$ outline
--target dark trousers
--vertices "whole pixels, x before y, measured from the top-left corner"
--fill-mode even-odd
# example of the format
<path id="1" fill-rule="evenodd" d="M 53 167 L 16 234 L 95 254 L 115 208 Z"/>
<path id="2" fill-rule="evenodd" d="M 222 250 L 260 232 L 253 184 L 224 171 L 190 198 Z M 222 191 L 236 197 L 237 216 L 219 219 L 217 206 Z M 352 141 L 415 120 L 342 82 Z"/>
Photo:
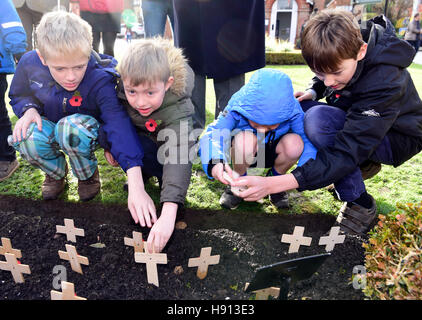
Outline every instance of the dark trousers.
<path id="1" fill-rule="evenodd" d="M 43 14 L 39 12 L 34 11 L 28 8 L 28 7 L 25 3 L 21 8 L 17 8 L 17 11 L 27 36 L 27 46 L 26 50 L 29 51 L 33 50 L 34 47 L 33 42 L 35 34 L 34 32 L 35 28 L 39 23 Z"/>
<path id="2" fill-rule="evenodd" d="M 101 38 L 102 38 L 103 44 L 103 53 L 107 55 L 115 57 L 114 56 L 114 51 L 115 41 L 117 36 L 117 32 L 102 32 L 97 31 L 93 32 L 93 49 L 97 52 L 99 53 L 99 46 Z"/>
<path id="3" fill-rule="evenodd" d="M 12 129 L 11 124 L 6 106 L 5 99 L 5 93 L 7 89 L 8 85 L 6 77 L 6 74 L 0 73 L 0 161 L 12 161 L 16 159 L 15 149 L 8 145 L 7 141 L 7 137 L 12 134 Z"/>
<path id="4" fill-rule="evenodd" d="M 163 170 L 163 165 L 158 161 L 157 157 L 158 149 L 158 145 L 154 141 L 142 134 L 139 134 L 139 138 L 144 152 L 142 171 L 144 179 L 153 176 L 157 177 L 160 182 L 162 180 Z"/>
<path id="5" fill-rule="evenodd" d="M 307 110 L 304 119 L 304 128 L 307 136 L 317 149 L 333 146 L 337 133 L 343 129 L 346 118 L 346 113 L 341 109 L 317 102 L 313 101 L 306 101 L 303 108 Z M 342 178 L 334 183 L 337 192 L 341 200 L 349 202 L 356 200 L 366 190 L 359 166 L 351 173 L 346 175 Z M 393 165 L 393 157 L 390 143 L 387 134 L 375 151 L 370 155 L 368 160 L 389 165 Z"/>
<path id="6" fill-rule="evenodd" d="M 216 96 L 216 102 L 214 119 L 218 118 L 219 113 L 223 111 L 233 94 L 237 92 L 245 83 L 245 74 L 240 74 L 240 75 L 225 79 L 213 79 L 215 96 Z M 206 119 L 206 77 L 204 76 L 195 74 L 195 85 L 192 94 L 192 102 L 195 108 L 195 113 L 193 117 L 193 127 L 202 129 L 205 127 Z"/>

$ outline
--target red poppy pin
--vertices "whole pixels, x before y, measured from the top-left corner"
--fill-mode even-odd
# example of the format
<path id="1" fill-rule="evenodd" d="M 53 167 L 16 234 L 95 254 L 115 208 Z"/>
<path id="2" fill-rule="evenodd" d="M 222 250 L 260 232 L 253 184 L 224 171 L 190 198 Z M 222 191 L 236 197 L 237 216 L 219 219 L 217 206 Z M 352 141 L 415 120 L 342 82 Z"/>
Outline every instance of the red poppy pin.
<path id="1" fill-rule="evenodd" d="M 340 96 L 340 94 L 335 94 L 335 97 L 338 99 Z"/>
<path id="2" fill-rule="evenodd" d="M 79 92 L 80 91 L 75 91 L 74 95 L 72 97 L 69 101 L 70 105 L 74 107 L 80 107 L 83 99 L 82 98 Z"/>
<path id="3" fill-rule="evenodd" d="M 157 122 L 153 119 L 149 119 L 145 124 L 146 128 L 149 132 L 153 132 L 155 131 L 157 126 Z"/>

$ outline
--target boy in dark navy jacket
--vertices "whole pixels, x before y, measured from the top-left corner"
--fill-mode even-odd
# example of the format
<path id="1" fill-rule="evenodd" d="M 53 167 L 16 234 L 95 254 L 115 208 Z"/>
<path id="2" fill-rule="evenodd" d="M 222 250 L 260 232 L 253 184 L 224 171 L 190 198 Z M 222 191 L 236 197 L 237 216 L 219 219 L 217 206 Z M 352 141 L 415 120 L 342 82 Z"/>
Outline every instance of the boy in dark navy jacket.
<path id="1" fill-rule="evenodd" d="M 251 201 L 268 193 L 284 191 L 296 188 L 300 191 L 317 189 L 333 184 L 339 199 L 344 202 L 337 219 L 337 224 L 344 233 L 355 235 L 365 235 L 375 223 L 377 216 L 376 200 L 366 191 L 364 180 L 376 174 L 381 168 L 381 163 L 397 167 L 414 156 L 422 150 L 422 103 L 411 77 L 406 68 L 413 62 L 414 50 L 408 43 L 396 37 L 394 26 L 382 15 L 359 24 L 350 12 L 339 10 L 324 10 L 307 23 L 302 36 L 302 54 L 310 68 L 315 74 L 311 88 L 295 94 L 306 112 L 304 119 L 305 132 L 318 150 L 317 157 L 289 173 L 278 177 L 265 178 L 252 180 L 245 177 L 233 184 L 238 187 L 247 185 L 249 189 L 239 194 L 245 199 Z M 328 104 L 317 101 L 325 97 Z"/>
<path id="2" fill-rule="evenodd" d="M 100 192 L 100 181 L 97 162 L 94 152 L 98 147 L 102 132 L 106 133 L 111 153 L 128 176 L 129 182 L 141 172 L 143 151 L 135 130 L 127 113 L 119 102 L 115 90 L 117 73 L 114 69 L 116 62 L 112 57 L 99 55 L 92 51 L 92 34 L 90 25 L 76 15 L 62 11 L 45 13 L 36 31 L 37 39 L 37 50 L 26 53 L 19 62 L 10 90 L 11 104 L 15 113 L 19 118 L 13 130 L 14 145 L 24 159 L 45 172 L 45 180 L 42 187 L 43 199 L 56 199 L 64 189 L 68 168 L 65 157 L 67 154 L 74 175 L 78 178 L 78 191 L 81 201 L 88 201 Z M 145 192 L 139 187 L 129 191 L 129 208 L 139 207 Z"/>

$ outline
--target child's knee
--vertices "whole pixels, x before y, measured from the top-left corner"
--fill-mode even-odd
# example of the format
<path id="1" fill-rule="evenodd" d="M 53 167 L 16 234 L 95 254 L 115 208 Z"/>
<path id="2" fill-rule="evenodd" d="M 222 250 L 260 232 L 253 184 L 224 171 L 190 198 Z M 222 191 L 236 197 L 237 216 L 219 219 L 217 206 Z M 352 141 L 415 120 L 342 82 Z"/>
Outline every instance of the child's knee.
<path id="1" fill-rule="evenodd" d="M 276 153 L 279 154 L 284 154 L 284 155 L 287 159 L 291 159 L 291 160 L 299 158 L 303 151 L 304 145 L 302 138 L 297 134 L 291 133 L 284 135 L 278 144 L 276 149 Z"/>
<path id="2" fill-rule="evenodd" d="M 242 154 L 246 156 L 255 155 L 256 151 L 257 142 L 257 138 L 255 134 L 253 132 L 247 131 L 242 131 L 235 136 L 232 143 L 232 147 L 234 150 L 236 154 Z"/>
<path id="3" fill-rule="evenodd" d="M 75 114 L 70 116 L 60 119 L 56 125 L 55 132 L 55 136 L 57 141 L 62 149 L 66 151 L 72 151 L 70 150 L 80 149 L 83 145 L 87 146 L 91 146 L 93 140 L 97 140 L 98 137 L 99 125 L 98 121 L 94 118 L 87 115 Z"/>

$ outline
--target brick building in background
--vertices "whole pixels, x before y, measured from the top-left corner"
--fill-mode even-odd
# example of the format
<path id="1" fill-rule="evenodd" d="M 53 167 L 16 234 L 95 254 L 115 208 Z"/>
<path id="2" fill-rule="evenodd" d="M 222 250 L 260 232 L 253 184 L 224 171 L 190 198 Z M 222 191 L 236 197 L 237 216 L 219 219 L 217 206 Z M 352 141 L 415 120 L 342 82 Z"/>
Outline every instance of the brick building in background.
<path id="1" fill-rule="evenodd" d="M 309 18 L 314 11 L 322 10 L 326 6 L 327 0 L 266 0 L 265 11 L 266 34 L 272 38 L 277 38 L 281 40 L 286 40 L 292 43 L 296 44 L 299 37 L 302 26 Z"/>

